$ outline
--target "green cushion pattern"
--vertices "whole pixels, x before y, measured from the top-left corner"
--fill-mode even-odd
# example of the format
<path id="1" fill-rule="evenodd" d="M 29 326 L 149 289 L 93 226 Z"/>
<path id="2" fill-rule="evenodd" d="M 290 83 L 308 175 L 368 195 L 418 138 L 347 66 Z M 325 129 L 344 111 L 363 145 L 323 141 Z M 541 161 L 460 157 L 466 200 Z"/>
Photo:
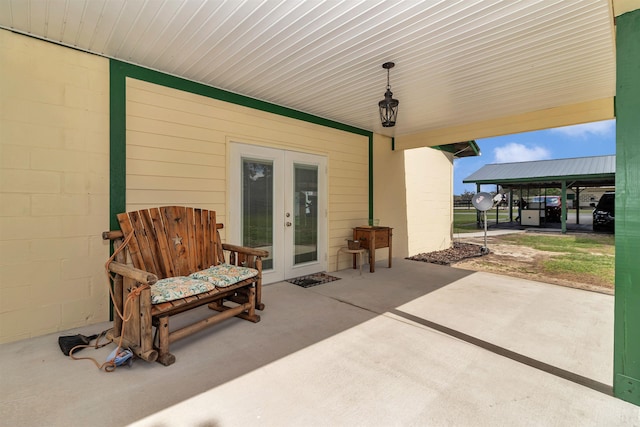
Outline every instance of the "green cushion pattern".
<path id="1" fill-rule="evenodd" d="M 258 274 L 258 270 L 251 268 L 231 265 L 225 263 L 194 273 L 189 276 L 190 278 L 206 281 L 218 287 L 226 287 L 255 276 Z"/>
<path id="2" fill-rule="evenodd" d="M 195 295 L 215 289 L 215 285 L 209 282 L 188 277 L 179 276 L 175 277 L 162 279 L 151 286 L 151 300 L 152 304 L 157 304 L 187 297 Z"/>

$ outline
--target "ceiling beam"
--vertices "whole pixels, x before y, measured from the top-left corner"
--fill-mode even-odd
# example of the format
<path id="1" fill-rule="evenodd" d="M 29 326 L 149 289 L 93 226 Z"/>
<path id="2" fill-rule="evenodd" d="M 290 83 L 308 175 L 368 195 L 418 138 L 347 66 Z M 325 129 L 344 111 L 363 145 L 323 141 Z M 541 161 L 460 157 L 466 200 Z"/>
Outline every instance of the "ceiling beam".
<path id="1" fill-rule="evenodd" d="M 484 121 L 445 128 L 436 129 L 415 134 L 398 136 L 395 139 L 395 150 L 403 150 L 422 147 L 428 147 L 454 143 L 460 141 L 470 140 L 566 126 L 604 120 L 615 118 L 613 98 L 606 98 L 598 100 L 558 107 Z"/>

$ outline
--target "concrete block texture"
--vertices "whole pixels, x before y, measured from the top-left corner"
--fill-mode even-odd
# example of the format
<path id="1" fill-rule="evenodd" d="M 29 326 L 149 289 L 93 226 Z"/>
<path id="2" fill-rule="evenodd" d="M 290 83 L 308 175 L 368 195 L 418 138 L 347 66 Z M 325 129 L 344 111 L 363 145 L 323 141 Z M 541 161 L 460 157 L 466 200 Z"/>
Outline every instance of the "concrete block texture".
<path id="1" fill-rule="evenodd" d="M 103 265 L 108 256 L 109 247 L 91 240 L 108 228 L 109 168 L 109 75 L 108 60 L 2 30 L 0 34 L 0 60 L 3 77 L 0 82 L 0 233 L 0 343 L 26 338 L 108 319 L 108 303 Z M 94 286 L 99 282 L 102 290 Z"/>

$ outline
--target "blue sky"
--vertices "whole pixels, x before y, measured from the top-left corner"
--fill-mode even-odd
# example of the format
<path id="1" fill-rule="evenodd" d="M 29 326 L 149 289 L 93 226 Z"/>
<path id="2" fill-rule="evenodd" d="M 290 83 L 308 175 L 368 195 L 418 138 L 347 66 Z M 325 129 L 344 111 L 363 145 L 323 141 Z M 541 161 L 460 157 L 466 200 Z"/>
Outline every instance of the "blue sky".
<path id="1" fill-rule="evenodd" d="M 458 159 L 454 160 L 454 195 L 460 195 L 466 190 L 476 193 L 476 184 L 463 184 L 462 180 L 476 171 L 486 164 L 569 158 L 615 154 L 615 120 L 603 121 L 565 127 L 476 140 L 481 150 L 481 156 Z M 495 191 L 495 185 L 481 187 L 481 191 Z"/>

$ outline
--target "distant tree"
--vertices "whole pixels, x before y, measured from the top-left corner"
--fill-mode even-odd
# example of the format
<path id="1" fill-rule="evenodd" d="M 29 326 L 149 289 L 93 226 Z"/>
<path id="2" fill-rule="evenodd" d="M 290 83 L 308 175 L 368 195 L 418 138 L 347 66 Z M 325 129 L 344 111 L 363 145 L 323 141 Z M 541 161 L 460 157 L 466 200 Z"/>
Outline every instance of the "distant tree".
<path id="1" fill-rule="evenodd" d="M 465 190 L 460 196 L 460 200 L 468 201 L 472 200 L 472 199 L 475 194 L 475 192 L 472 192 L 468 190 Z"/>

